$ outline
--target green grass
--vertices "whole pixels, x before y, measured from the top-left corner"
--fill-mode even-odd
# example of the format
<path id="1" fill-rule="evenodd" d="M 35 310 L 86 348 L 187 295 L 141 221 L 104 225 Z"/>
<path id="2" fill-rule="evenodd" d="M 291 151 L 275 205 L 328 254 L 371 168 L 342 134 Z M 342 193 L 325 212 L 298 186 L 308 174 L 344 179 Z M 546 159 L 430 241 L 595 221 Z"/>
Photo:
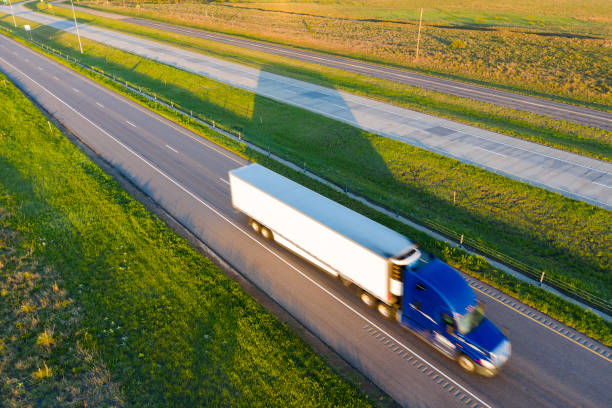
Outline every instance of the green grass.
<path id="1" fill-rule="evenodd" d="M 478 239 L 488 244 L 493 243 L 511 252 L 515 249 L 518 260 L 533 260 L 535 265 L 552 265 L 559 268 L 557 275 L 574 285 L 606 294 L 610 291 L 608 266 L 593 267 L 592 258 L 602 257 L 603 262 L 609 262 L 609 244 L 604 240 L 610 228 L 609 212 L 477 170 L 417 149 L 410 148 L 412 153 L 396 160 L 409 160 L 408 174 L 421 185 L 408 189 L 400 183 L 397 191 L 384 191 L 383 202 L 389 204 L 390 192 L 399 200 L 405 196 L 407 205 L 400 201 L 397 206 L 403 211 L 450 220 L 450 226 L 473 224 Z M 204 79 L 184 72 L 86 41 L 86 62 L 120 74 L 160 96 L 182 101 L 186 110 L 192 107 L 220 127 L 245 132 L 244 123 L 254 126 L 255 138 L 267 137 L 263 130 L 272 134 L 265 140 L 275 153 L 293 155 L 292 143 L 306 143 L 309 139 L 304 134 L 313 138 L 313 146 L 321 142 L 318 133 L 335 136 L 323 140 L 323 148 L 337 146 L 353 136 L 361 149 L 371 139 L 386 143 L 393 142 L 370 135 L 365 135 L 353 128 Z M 252 160 L 258 161 L 412 238 L 424 248 L 434 252 L 448 262 L 561 321 L 606 344 L 612 344 L 612 326 L 599 317 L 541 289 L 520 281 L 493 268 L 480 257 L 471 256 L 410 228 L 305 177 L 289 170 L 237 143 L 196 124 L 156 103 L 149 101 L 102 77 L 72 65 L 75 69 L 217 143 Z M 419 171 L 429 160 L 437 175 L 440 163 L 451 166 L 452 172 L 443 176 L 485 193 L 491 188 L 505 189 L 505 196 L 497 192 L 490 196 L 494 208 L 502 213 L 501 221 L 495 222 L 468 212 L 472 206 L 486 209 L 487 201 L 471 200 L 471 206 L 452 206 L 452 194 L 437 201 L 432 196 L 423 194 L 430 187 L 428 179 L 421 179 Z M 336 180 L 344 187 L 346 180 L 351 180 L 350 189 L 367 195 L 377 179 L 366 184 L 367 190 L 358 184 L 368 177 L 371 163 L 363 157 L 365 166 L 354 170 L 345 178 L 339 177 L 333 163 L 308 162 L 308 168 Z M 549 231 L 534 230 L 535 238 L 514 229 L 513 220 L 504 223 L 506 208 L 510 214 L 523 210 L 527 227 L 540 221 L 556 223 Z M 592 245 L 602 247 L 598 256 L 594 250 L 582 256 L 567 256 L 568 249 L 557 249 L 552 245 L 555 241 L 565 245 Z M 75 38 L 63 34 L 52 43 L 77 57 Z M 54 33 L 47 28 L 35 33 L 48 41 Z M 523 193 L 522 202 L 513 201 L 504 205 L 506 198 L 512 199 L 518 190 Z M 370 152 L 368 157 L 380 165 L 383 159 Z M 577 223 L 562 224 L 563 217 L 568 217 Z M 574 269 L 574 278 L 568 278 L 565 272 Z M 584 233 L 573 230 L 580 225 L 585 226 Z M 556 213 L 547 216 L 548 207 L 556 209 Z M 303 125 L 290 129 L 295 120 Z M 278 145 L 270 143 L 276 139 L 282 140 Z M 449 214 L 458 216 L 456 224 Z M 392 148 L 405 148 L 395 143 Z M 272 111 L 264 115 L 263 109 Z"/>
<path id="2" fill-rule="evenodd" d="M 76 14 L 82 22 L 102 26 L 159 41 L 167 42 L 183 48 L 283 75 L 391 103 L 411 109 L 427 113 L 542 144 L 608 161 L 612 161 L 612 132 L 588 127 L 468 99 L 435 92 L 343 71 L 297 61 L 190 37 L 168 33 L 116 20 L 107 19 L 80 12 Z M 67 18 L 71 18 L 71 11 L 57 7 L 47 10 L 45 4 L 31 3 L 29 7 Z"/>
<path id="3" fill-rule="evenodd" d="M 96 351 L 82 347 L 88 333 L 83 323 L 85 312 L 74 300 L 66 289 L 65 283 L 57 268 L 41 260 L 35 253 L 35 248 L 41 245 L 36 236 L 28 233 L 28 227 L 14 222 L 20 215 L 11 196 L 2 185 L 0 179 L 0 398 L 3 407 L 12 408 L 43 406 L 81 407 L 86 406 L 123 406 L 123 395 L 118 384 L 110 379 L 108 368 Z M 20 114 L 22 109 L 9 109 L 12 114 Z M 0 92 L 0 100 L 4 102 L 4 94 Z M 7 211 L 12 206 L 13 213 Z"/>
<path id="4" fill-rule="evenodd" d="M 91 41 L 83 40 L 87 53 L 82 56 L 75 51 L 78 46 L 73 36 L 46 27 L 34 28 L 34 35 L 41 41 L 139 86 L 231 129 L 242 132 L 249 140 L 299 164 L 305 163 L 309 169 L 342 186 L 349 182 L 351 190 L 418 220 L 426 219 L 443 225 L 526 263 L 544 270 L 549 274 L 605 298 L 612 294 L 612 277 L 609 272 L 612 264 L 612 249 L 608 238 L 610 231 L 610 212 L 588 204 L 574 201 L 553 193 L 502 177 L 427 151 L 361 131 L 348 125 L 183 71 L 129 54 Z M 453 192 L 457 194 L 457 203 L 453 206 Z"/>
<path id="5" fill-rule="evenodd" d="M 116 1 L 87 0 L 85 4 L 130 15 L 195 26 L 294 46 L 396 65 L 463 80 L 481 82 L 549 97 L 601 104 L 611 109 L 610 83 L 604 79 L 612 59 L 610 44 L 612 9 L 605 1 L 588 1 L 578 7 L 570 1 L 527 5 L 528 1 L 502 3 L 477 1 L 457 3 L 441 1 L 425 4 L 421 34 L 419 58 L 415 60 L 419 12 L 423 4 L 415 1 L 385 0 L 361 2 L 277 2 L 270 4 L 243 2 L 226 2 L 170 4 L 175 2 L 136 3 Z M 452 47 L 455 41 L 462 41 L 466 47 Z"/>
<path id="6" fill-rule="evenodd" d="M 367 406 L 372 403 L 352 384 L 345 381 L 285 326 L 248 296 L 239 286 L 135 200 L 54 127 L 51 132 L 45 118 L 4 76 L 0 76 L 0 195 L 1 229 L 0 259 L 5 263 L 0 270 L 0 400 L 12 406 L 82 405 L 85 393 L 94 391 L 107 398 L 87 400 L 91 406 L 113 406 L 123 399 L 128 406 Z M 107 367 L 112 380 L 103 378 L 87 377 L 95 367 Z M 87 360 L 87 353 L 100 359 L 100 364 Z M 82 395 L 71 385 L 87 387 Z M 80 347 L 86 350 L 83 356 L 74 351 Z M 117 393 L 105 389 L 109 383 Z M 14 256 L 5 248 L 15 248 Z"/>
<path id="7" fill-rule="evenodd" d="M 241 132 L 250 140 L 300 164 L 306 162 L 308 167 L 340 185 L 350 181 L 352 189 L 373 200 L 398 209 L 416 219 L 429 219 L 489 245 L 493 248 L 608 299 L 612 290 L 610 273 L 610 244 L 606 241 L 610 228 L 609 212 L 605 210 L 497 176 L 447 158 L 391 140 L 362 132 L 347 125 L 185 72 L 86 40 L 87 53 L 81 57 L 75 52 L 76 42 L 72 36 L 45 27 L 34 29 L 34 35 L 44 42 L 82 59 L 88 64 L 100 67 L 184 107 Z M 457 205 L 452 205 L 453 192 L 457 192 Z"/>

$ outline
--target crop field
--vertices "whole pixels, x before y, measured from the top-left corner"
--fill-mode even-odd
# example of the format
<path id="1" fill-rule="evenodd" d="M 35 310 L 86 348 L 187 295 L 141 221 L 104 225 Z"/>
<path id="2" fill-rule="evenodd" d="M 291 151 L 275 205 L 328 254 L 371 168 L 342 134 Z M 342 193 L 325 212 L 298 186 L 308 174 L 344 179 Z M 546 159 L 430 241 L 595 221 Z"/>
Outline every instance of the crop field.
<path id="1" fill-rule="evenodd" d="M 413 0 L 335 1 L 270 1 L 192 2 L 177 4 L 173 1 L 140 2 L 117 0 L 85 0 L 81 4 L 143 17 L 241 35 L 248 37 L 405 67 L 444 76 L 518 90 L 571 102 L 582 102 L 610 110 L 612 103 L 612 83 L 608 72 L 612 62 L 612 5 L 604 0 L 573 1 L 569 0 L 532 2 L 524 0 L 491 2 L 479 0 L 458 3 L 447 0 L 428 2 L 423 12 L 419 58 L 415 59 L 419 12 L 424 3 Z"/>
<path id="2" fill-rule="evenodd" d="M 543 270 L 569 283 L 608 299 L 612 291 L 612 277 L 609 272 L 612 264 L 612 248 L 609 239 L 611 228 L 609 211 L 565 198 L 556 194 L 502 177 L 427 151 L 361 131 L 341 123 L 179 70 L 89 41 L 83 42 L 89 52 L 80 57 L 75 37 L 46 27 L 34 28 L 34 34 L 41 41 L 131 83 L 200 116 L 216 121 L 218 125 L 242 132 L 245 138 L 319 174 L 366 197 L 418 220 L 427 219 L 464 234 L 499 251 Z"/>
<path id="3" fill-rule="evenodd" d="M 73 407 L 168 406 L 350 406 L 359 407 L 373 404 L 355 385 L 344 380 L 289 329 L 261 307 L 232 280 L 130 196 L 59 131 L 4 76 L 0 75 L 0 264 L 0 399 L 2 407 L 60 406 Z"/>
<path id="4" fill-rule="evenodd" d="M 87 13 L 77 12 L 77 18 L 83 23 L 93 24 L 159 41 L 163 41 L 179 47 L 302 80 L 372 98 L 497 132 L 608 161 L 612 160 L 612 132 L 571 123 L 468 99 L 421 89 L 405 85 L 298 61 L 182 35 L 174 34 L 133 24 L 127 22 L 95 16 Z M 73 18 L 70 10 L 40 3 L 30 3 L 27 7 L 65 18 Z"/>

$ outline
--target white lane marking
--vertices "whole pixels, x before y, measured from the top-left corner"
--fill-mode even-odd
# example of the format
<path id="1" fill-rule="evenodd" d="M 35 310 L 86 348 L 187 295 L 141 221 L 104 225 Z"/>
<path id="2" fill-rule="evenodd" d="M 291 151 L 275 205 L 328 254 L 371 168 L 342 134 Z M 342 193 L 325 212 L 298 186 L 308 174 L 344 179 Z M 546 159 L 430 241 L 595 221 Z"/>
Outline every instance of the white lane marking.
<path id="1" fill-rule="evenodd" d="M 103 105 L 98 102 L 96 102 L 96 106 L 97 105 L 103 109 L 105 108 Z"/>
<path id="2" fill-rule="evenodd" d="M 138 127 L 132 123 L 131 122 L 126 120 L 127 123 L 132 126 L 136 128 Z"/>
<path id="3" fill-rule="evenodd" d="M 236 154 L 231 155 L 217 147 L 217 146 L 199 136 L 194 136 L 188 132 L 183 128 L 168 120 L 159 116 L 144 108 L 140 105 L 130 101 L 126 101 L 130 106 L 153 119 L 160 122 L 164 125 L 180 133 L 203 146 L 218 153 L 240 165 L 245 165 L 249 162 L 242 157 L 236 158 Z M 116 95 L 105 87 L 96 82 L 92 82 L 87 85 L 90 85 L 112 97 Z M 50 63 L 67 74 L 72 75 L 73 72 L 60 63 L 52 60 L 51 59 Z M 22 46 L 26 50 L 32 52 L 28 47 Z M 56 76 L 55 79 L 59 79 Z"/>
<path id="4" fill-rule="evenodd" d="M 489 153 L 490 153 L 501 156 L 502 157 L 507 157 L 507 156 L 494 151 L 477 146 L 474 147 L 476 148 L 485 151 Z"/>
<path id="5" fill-rule="evenodd" d="M 594 184 L 605 187 L 606 188 L 612 189 L 612 187 L 601 183 L 595 182 L 591 182 Z"/>
<path id="6" fill-rule="evenodd" d="M 562 159 L 542 153 L 536 152 L 523 148 L 496 141 L 490 139 L 459 131 L 462 133 L 485 140 L 523 151 L 542 156 L 579 167 L 582 167 L 590 170 L 602 172 L 606 174 L 612 174 L 605 171 L 577 163 Z M 353 125 L 358 127 L 362 127 L 356 121 L 347 120 L 341 117 L 322 111 L 312 108 L 307 108 L 315 112 Z M 569 110 L 564 111 L 590 116 L 596 118 L 601 118 L 599 117 Z M 380 131 L 375 129 L 369 129 L 363 128 L 364 130 L 368 130 L 376 133 L 380 133 Z M 525 101 L 523 102 L 539 106 L 546 106 L 544 105 L 526 101 Z M 456 86 L 448 85 L 449 87 L 459 89 L 466 89 Z M 374 107 L 374 109 L 379 109 L 391 113 L 395 113 L 384 109 Z M 488 93 L 473 90 L 473 92 L 485 94 L 486 95 Z M 421 79 L 426 82 L 436 83 L 435 81 Z M 579 193 L 571 193 L 577 196 L 581 196 Z M 551 107 L 560 110 L 565 110 L 557 107 Z M 612 121 L 612 119 L 608 119 L 604 118 L 605 120 Z M 366 103 L 362 105 L 369 107 Z M 513 98 L 505 97 L 507 99 L 511 99 Z M 499 97 L 504 98 L 500 94 Z M 345 64 L 353 66 L 352 64 Z M 411 73 L 407 73 L 408 76 Z"/>
<path id="7" fill-rule="evenodd" d="M 258 245 L 299 274 L 333 299 L 345 307 L 359 317 L 410 352 L 450 382 L 481 403 L 484 407 L 493 408 L 478 397 L 443 372 L 390 334 L 389 333 L 331 292 L 274 251 L 266 246 L 248 232 L 229 219 L 212 206 L 204 201 L 164 172 L 119 140 L 100 127 L 42 85 L 1 57 L 1 60 L 45 91 L 87 122 L 139 159 L 181 190 L 239 231 Z"/>
<path id="8" fill-rule="evenodd" d="M 219 178 L 219 180 L 220 180 L 228 185 L 230 185 L 230 183 L 226 180 L 222 178 Z"/>
<path id="9" fill-rule="evenodd" d="M 608 358 L 607 356 L 597 352 L 586 345 L 579 342 L 563 332 L 544 323 L 533 316 L 542 317 L 535 313 L 530 316 L 531 312 L 526 309 L 522 310 L 507 303 L 503 300 L 504 296 L 498 298 L 491 293 L 475 286 L 471 280 L 470 286 L 475 290 L 497 302 L 513 311 L 529 319 L 556 334 L 570 341 L 592 353 L 612 363 L 612 359 Z M 508 300 L 509 297 L 505 296 Z"/>
<path id="10" fill-rule="evenodd" d="M 610 175 L 612 175 L 612 173 L 585 165 L 567 160 L 557 157 L 525 148 L 494 140 L 474 134 L 467 133 L 462 130 L 450 129 L 459 133 L 510 148 L 551 159 L 574 166 Z M 347 119 L 333 113 L 327 112 L 314 107 L 307 107 L 308 110 L 339 121 L 345 123 L 347 123 L 363 130 L 378 134 L 384 137 L 392 139 L 394 135 L 385 135 L 383 131 L 362 125 L 355 119 Z M 400 116 L 397 112 L 377 107 L 373 107 L 364 103 L 348 99 L 348 101 L 359 104 L 368 108 L 375 109 L 395 115 Z M 427 150 L 437 152 L 445 156 L 455 157 L 452 152 L 442 153 L 433 146 L 428 146 L 423 144 L 415 146 L 421 147 Z M 283 102 L 289 104 L 299 107 L 304 107 L 292 101 Z M 505 173 L 512 174 L 503 169 L 498 169 Z M 577 193 L 570 193 L 578 196 L 582 196 Z M 514 176 L 522 177 L 519 174 Z M 553 185 L 548 187 L 555 188 Z M 324 95 L 330 96 L 328 93 Z M 409 144 L 411 143 L 403 142 Z"/>
<path id="11" fill-rule="evenodd" d="M 59 80 L 59 78 L 58 77 L 54 75 L 53 77 L 55 80 Z"/>
<path id="12" fill-rule="evenodd" d="M 170 146 L 166 144 L 166 147 L 176 153 L 178 153 L 178 151 Z"/>
<path id="13" fill-rule="evenodd" d="M 460 86 L 450 84 L 447 82 L 439 82 L 435 79 L 424 78 L 414 73 L 392 71 L 385 67 L 380 67 L 361 65 L 327 56 L 317 56 L 310 54 L 305 55 L 289 49 L 271 47 L 266 44 L 258 44 L 253 42 L 249 42 L 250 47 L 268 50 L 278 50 L 279 54 L 283 56 L 299 57 L 298 59 L 309 62 L 306 58 L 310 58 L 333 64 L 337 64 L 341 66 L 350 67 L 375 73 L 382 72 L 396 78 L 413 80 L 423 82 L 454 89 L 475 93 L 489 97 L 491 92 L 485 89 L 481 90 L 477 88 L 467 88 Z M 511 95 L 495 94 L 496 97 L 516 102 L 517 100 L 522 103 L 575 114 L 597 119 L 602 119 L 612 123 L 612 119 L 587 113 L 564 108 L 552 105 L 521 99 L 522 94 L 517 97 Z M 244 43 L 239 40 L 223 37 L 228 42 L 244 46 Z M 221 42 L 216 36 L 206 36 L 216 41 Z M 491 90 L 499 92 L 504 92 L 497 89 L 493 88 Z M 514 110 L 519 108 L 510 108 Z"/>
<path id="14" fill-rule="evenodd" d="M 73 91 L 77 93 L 79 93 L 79 90 L 73 87 L 72 86 Z"/>
<path id="15" fill-rule="evenodd" d="M 285 55 L 295 56 L 305 58 L 310 58 L 327 62 L 359 69 L 376 73 L 382 72 L 397 78 L 404 79 L 406 78 L 449 88 L 476 93 L 489 97 L 491 92 L 487 90 L 481 90 L 473 88 L 467 88 L 450 84 L 446 82 L 438 82 L 434 79 L 430 79 L 421 77 L 416 77 L 414 73 L 406 72 L 407 73 L 390 71 L 382 67 L 370 67 L 337 60 L 327 57 L 321 57 L 310 55 L 303 56 L 303 54 L 282 50 Z M 612 123 L 612 119 L 578 111 L 567 109 L 552 105 L 544 104 L 522 99 L 511 96 L 496 93 L 496 97 L 516 102 L 517 100 L 522 103 L 570 113 L 597 119 L 602 119 Z M 268 47 L 256 45 L 255 48 L 268 48 Z M 494 91 L 503 92 L 494 88 L 491 89 Z M 306 62 L 311 62 L 306 60 L 302 59 Z M 510 108 L 514 110 L 519 108 Z"/>
<path id="16" fill-rule="evenodd" d="M 41 71 L 44 70 L 39 66 L 37 66 L 37 69 Z"/>

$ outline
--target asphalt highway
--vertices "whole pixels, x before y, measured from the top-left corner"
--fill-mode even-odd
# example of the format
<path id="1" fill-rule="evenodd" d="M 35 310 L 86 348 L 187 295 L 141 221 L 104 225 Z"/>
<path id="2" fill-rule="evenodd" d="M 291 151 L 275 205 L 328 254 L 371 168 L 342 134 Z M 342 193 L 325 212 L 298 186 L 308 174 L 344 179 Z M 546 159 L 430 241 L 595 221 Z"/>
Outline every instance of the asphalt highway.
<path id="1" fill-rule="evenodd" d="M 51 114 L 137 185 L 197 236 L 328 345 L 402 405 L 413 407 L 607 407 L 611 398 L 612 350 L 587 338 L 477 281 L 471 282 L 487 306 L 487 314 L 499 326 L 508 331 L 514 352 L 508 364 L 496 378 L 487 379 L 465 373 L 452 361 L 446 358 L 392 321 L 387 321 L 361 303 L 354 291 L 283 249 L 254 235 L 247 226 L 247 219 L 231 207 L 227 174 L 229 170 L 244 165 L 246 161 L 8 38 L 0 36 L 0 69 Z"/>
<path id="2" fill-rule="evenodd" d="M 382 136 L 420 147 L 499 174 L 562 194 L 577 200 L 585 201 L 612 210 L 612 164 L 599 160 L 515 138 L 414 111 L 345 92 L 290 78 L 175 47 L 171 45 L 91 25 L 80 25 L 79 32 L 82 37 L 215 80 L 280 102 L 307 110 Z M 74 22 L 44 14 L 32 12 L 20 4 L 13 7 L 19 17 L 49 25 L 60 30 L 74 33 Z"/>
<path id="3" fill-rule="evenodd" d="M 369 63 L 358 60 L 324 54 L 222 34 L 174 25 L 141 18 L 130 17 L 81 7 L 80 10 L 84 12 L 118 19 L 135 24 L 248 49 L 356 73 L 466 98 L 511 108 L 553 118 L 608 130 L 612 130 L 612 113 L 549 100 L 448 79 L 411 72 L 401 69 Z M 58 3 L 58 6 L 68 7 L 69 6 Z"/>

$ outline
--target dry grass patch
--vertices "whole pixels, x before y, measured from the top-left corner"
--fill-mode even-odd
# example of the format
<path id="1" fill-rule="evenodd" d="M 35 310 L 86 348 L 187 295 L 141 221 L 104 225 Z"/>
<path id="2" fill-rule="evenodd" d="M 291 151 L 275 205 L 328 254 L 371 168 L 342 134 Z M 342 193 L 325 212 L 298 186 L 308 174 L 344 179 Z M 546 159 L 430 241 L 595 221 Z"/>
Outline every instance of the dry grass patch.
<path id="1" fill-rule="evenodd" d="M 612 104 L 612 85 L 607 79 L 612 60 L 612 31 L 609 24 L 612 20 L 612 7 L 602 1 L 591 1 L 579 8 L 567 0 L 561 7 L 556 1 L 551 13 L 551 3 L 505 2 L 498 4 L 482 1 L 473 1 L 460 5 L 446 1 L 428 3 L 424 13 L 419 59 L 415 60 L 419 8 L 424 4 L 412 1 L 403 2 L 394 0 L 345 2 L 332 1 L 328 2 L 217 2 L 174 4 L 168 1 L 150 3 L 97 0 L 85 0 L 83 4 L 144 17 L 219 31 L 305 48 L 319 50 L 476 81 L 480 81 L 565 98 L 608 105 Z"/>

